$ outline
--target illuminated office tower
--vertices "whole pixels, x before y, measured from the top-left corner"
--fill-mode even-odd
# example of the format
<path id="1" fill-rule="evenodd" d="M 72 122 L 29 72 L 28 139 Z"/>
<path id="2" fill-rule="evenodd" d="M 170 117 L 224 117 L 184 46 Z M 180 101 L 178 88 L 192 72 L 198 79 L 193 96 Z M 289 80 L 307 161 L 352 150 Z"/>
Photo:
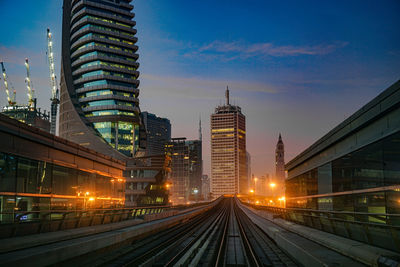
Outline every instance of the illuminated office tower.
<path id="1" fill-rule="evenodd" d="M 139 129 L 140 119 L 139 114 L 138 65 L 137 42 L 135 25 L 133 7 L 128 0 L 111 1 L 103 0 L 88 0 L 84 1 L 70 0 L 64 0 L 63 7 L 62 52 L 61 85 L 59 133 L 62 137 L 115 158 L 121 159 L 134 156 L 139 146 Z"/>
<path id="2" fill-rule="evenodd" d="M 229 91 L 227 87 L 225 95 L 226 97 L 226 104 L 215 108 L 215 113 L 211 115 L 211 193 L 214 198 L 224 194 L 230 194 L 247 193 L 248 189 L 246 150 L 246 133 L 245 116 L 243 115 L 239 106 L 229 104 Z"/>

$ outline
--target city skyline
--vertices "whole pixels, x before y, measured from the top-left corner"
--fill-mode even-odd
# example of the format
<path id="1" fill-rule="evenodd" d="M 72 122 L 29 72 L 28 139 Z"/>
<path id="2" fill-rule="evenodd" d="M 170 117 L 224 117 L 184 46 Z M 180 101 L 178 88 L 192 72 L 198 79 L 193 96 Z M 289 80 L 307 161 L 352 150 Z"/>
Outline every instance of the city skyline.
<path id="1" fill-rule="evenodd" d="M 190 140 L 197 136 L 193 121 L 201 114 L 205 128 L 203 132 L 205 163 L 205 173 L 210 174 L 209 168 L 210 164 L 208 116 L 220 101 L 224 89 L 227 83 L 233 95 L 238 96 L 236 103 L 242 106 L 248 121 L 248 150 L 252 156 L 252 169 L 256 175 L 274 172 L 274 152 L 276 137 L 280 131 L 285 138 L 287 161 L 291 159 L 385 88 L 397 80 L 399 66 L 399 36 L 395 34 L 399 19 L 395 15 L 400 5 L 394 1 L 381 5 L 375 3 L 355 1 L 348 3 L 323 4 L 315 2 L 297 15 L 304 19 L 308 15 L 314 15 L 299 24 L 297 29 L 290 29 L 296 22 L 294 14 L 302 7 L 293 3 L 288 9 L 287 22 L 282 6 L 276 4 L 269 6 L 255 1 L 247 6 L 240 23 L 235 21 L 244 3 L 239 1 L 229 7 L 225 1 L 216 2 L 214 11 L 209 11 L 208 21 L 197 22 L 193 12 L 195 8 L 202 10 L 209 5 L 192 5 L 179 1 L 173 1 L 168 4 L 154 1 L 135 1 L 136 20 L 140 28 L 138 34 L 140 50 L 141 93 L 140 100 L 142 109 L 170 119 L 172 124 L 172 136 L 187 136 Z M 31 65 L 32 79 L 38 98 L 38 105 L 49 110 L 50 90 L 45 52 L 46 48 L 46 28 L 50 27 L 54 36 L 56 59 L 56 71 L 60 72 L 61 54 L 61 19 L 58 15 L 61 10 L 61 1 L 48 1 L 39 6 L 27 0 L 18 11 L 9 3 L 0 0 L 2 7 L 1 16 L 12 24 L 11 28 L 1 28 L 0 33 L 5 37 L 0 44 L 0 58 L 5 61 L 11 81 L 17 91 L 17 101 L 27 101 L 24 80 L 24 58 L 28 57 Z M 5 105 L 4 85 L 1 84 L 0 105 Z M 212 34 L 204 34 L 211 25 L 215 28 Z M 188 21 L 186 26 L 178 23 L 182 20 Z M 249 20 L 249 14 L 254 14 L 254 18 Z M 203 38 L 195 37 L 200 32 Z M 293 70 L 304 65 L 302 70 Z M 322 25 L 312 25 L 318 21 Z M 153 38 L 161 38 L 158 43 Z M 231 54 L 239 54 L 236 59 Z M 172 105 L 159 105 L 166 102 Z M 222 25 L 216 25 L 217 19 Z M 244 32 L 246 26 L 249 30 Z"/>
<path id="2" fill-rule="evenodd" d="M 255 0 L 186 1 L 182 0 L 71 0 L 13 1 L 0 0 L 0 15 L 2 19 L 0 51 L 0 164 L 0 261 L 2 266 L 24 266 L 27 262 L 38 266 L 400 266 L 400 36 L 398 32 L 400 4 L 399 0 L 303 1 L 289 0 L 282 2 Z"/>

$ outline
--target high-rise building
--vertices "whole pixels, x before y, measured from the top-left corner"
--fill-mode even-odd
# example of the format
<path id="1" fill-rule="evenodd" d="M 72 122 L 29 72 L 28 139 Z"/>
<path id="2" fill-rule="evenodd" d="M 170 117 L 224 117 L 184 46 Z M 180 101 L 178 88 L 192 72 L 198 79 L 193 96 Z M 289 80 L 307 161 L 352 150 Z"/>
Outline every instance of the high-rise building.
<path id="1" fill-rule="evenodd" d="M 249 152 L 247 150 L 246 152 L 246 160 L 247 170 L 247 174 L 248 188 L 250 189 L 252 187 L 251 184 L 251 177 L 252 179 L 251 170 L 251 156 Z"/>
<path id="2" fill-rule="evenodd" d="M 169 120 L 165 118 L 158 117 L 154 114 L 146 112 L 141 112 L 141 117 L 146 129 L 147 136 L 146 149 L 146 156 L 157 155 L 163 155 L 165 152 L 165 147 L 166 143 L 170 141 L 171 137 L 171 124 Z"/>
<path id="3" fill-rule="evenodd" d="M 168 170 L 165 164 L 166 157 L 145 157 L 146 131 L 140 117 L 138 79 L 139 74 L 137 70 L 139 66 L 136 42 L 137 42 L 135 25 L 133 7 L 130 0 L 86 0 L 82 1 L 70 0 L 63 0 L 62 48 L 59 133 L 61 137 L 116 159 L 126 162 L 126 166 L 123 173 L 126 180 L 126 206 L 164 204 L 168 203 L 168 195 L 165 189 L 165 174 Z"/>
<path id="4" fill-rule="evenodd" d="M 254 190 L 255 190 L 255 194 L 259 196 L 267 196 L 268 194 L 268 177 L 264 176 L 258 177 L 255 183 Z"/>
<path id="5" fill-rule="evenodd" d="M 201 180 L 203 172 L 202 165 L 202 140 L 190 140 L 185 142 L 188 147 L 189 155 L 189 200 L 196 201 L 201 198 L 202 182 Z"/>
<path id="6" fill-rule="evenodd" d="M 224 194 L 248 193 L 248 188 L 247 168 L 246 159 L 246 131 L 245 116 L 243 115 L 239 106 L 229 104 L 229 91 L 227 87 L 225 95 L 226 97 L 226 104 L 215 108 L 215 113 L 211 115 L 211 193 L 214 198 Z"/>
<path id="7" fill-rule="evenodd" d="M 208 176 L 209 175 L 202 175 L 202 191 L 201 189 L 202 195 L 204 200 L 208 200 L 210 197 L 210 180 Z"/>
<path id="8" fill-rule="evenodd" d="M 191 201 L 199 201 L 202 197 L 202 176 L 203 172 L 202 165 L 202 140 L 188 140 L 184 137 L 179 138 L 172 138 L 170 142 L 167 143 L 166 148 L 166 153 L 171 159 L 171 166 L 170 181 L 172 184 L 170 191 L 171 195 L 170 198 L 174 204 L 182 204 Z"/>
<path id="9" fill-rule="evenodd" d="M 285 191 L 285 171 L 284 150 L 284 145 L 282 139 L 281 134 L 279 134 L 279 138 L 276 146 L 275 155 L 275 177 L 276 181 L 273 182 L 276 184 L 276 192 L 274 192 L 278 195 L 283 195 Z"/>
<path id="10" fill-rule="evenodd" d="M 59 132 L 60 136 L 84 146 L 98 151 L 116 158 L 132 157 L 139 148 L 139 127 L 140 123 L 138 94 L 139 77 L 137 58 L 136 33 L 134 17 L 133 6 L 129 4 L 130 0 L 109 1 L 103 0 L 96 0 L 78 1 L 64 0 L 63 7 L 63 20 L 62 53 L 60 109 Z"/>
<path id="11" fill-rule="evenodd" d="M 189 148 L 186 142 L 185 136 L 180 138 L 172 138 L 170 142 L 166 146 L 166 153 L 171 159 L 171 172 L 169 178 L 171 183 L 170 194 L 170 198 L 173 204 L 186 204 L 189 198 L 189 168 L 190 164 L 189 155 Z"/>

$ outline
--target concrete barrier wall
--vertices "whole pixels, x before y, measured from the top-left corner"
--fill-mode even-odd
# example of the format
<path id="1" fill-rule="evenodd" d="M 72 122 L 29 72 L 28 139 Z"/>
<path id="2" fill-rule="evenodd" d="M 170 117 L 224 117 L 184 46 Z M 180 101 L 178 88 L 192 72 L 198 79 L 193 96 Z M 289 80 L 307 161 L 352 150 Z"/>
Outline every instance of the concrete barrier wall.
<path id="1" fill-rule="evenodd" d="M 353 240 L 294 223 L 280 218 L 274 218 L 273 214 L 264 210 L 259 210 L 243 205 L 238 201 L 241 207 L 255 222 L 259 224 L 266 233 L 272 237 L 279 246 L 292 255 L 296 255 L 296 259 L 301 261 L 304 266 L 323 266 L 323 262 L 329 257 L 321 257 L 315 253 L 317 249 L 316 245 L 348 257 L 349 258 L 369 266 L 399 266 L 400 255 L 394 252 L 390 251 Z M 295 240 L 288 235 L 288 232 L 293 233 L 309 241 L 314 243 L 314 252 L 305 246 L 300 246 L 294 242 Z M 266 223 L 265 220 L 267 220 L 276 225 L 276 227 L 265 227 Z M 253 215 L 260 216 L 257 218 Z M 264 223 L 261 218 L 265 219 Z M 383 263 L 391 263 L 386 265 Z"/>
<path id="2" fill-rule="evenodd" d="M 181 211 L 170 211 L 159 214 L 144 215 L 144 219 L 145 223 L 125 221 L 120 223 L 96 226 L 44 234 L 7 239 L 3 239 L 0 245 L 0 252 L 9 252 L 0 254 L 0 266 L 9 266 L 14 265 L 19 266 L 23 266 L 30 262 L 37 266 L 45 266 L 54 264 L 74 258 L 109 247 L 116 246 L 121 243 L 128 242 L 136 238 L 152 234 L 173 226 L 196 216 L 210 209 L 219 202 L 217 201 L 202 207 L 194 208 L 187 212 Z M 128 222 L 136 225 L 127 226 Z"/>

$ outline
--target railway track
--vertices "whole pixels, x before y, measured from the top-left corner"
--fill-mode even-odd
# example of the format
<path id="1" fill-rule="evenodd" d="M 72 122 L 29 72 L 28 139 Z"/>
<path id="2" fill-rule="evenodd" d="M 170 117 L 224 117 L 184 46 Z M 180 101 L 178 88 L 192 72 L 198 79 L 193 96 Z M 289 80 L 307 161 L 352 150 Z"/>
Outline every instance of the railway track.
<path id="1" fill-rule="evenodd" d="M 183 223 L 152 235 L 110 252 L 88 258 L 75 265 L 88 266 L 297 266 L 293 260 L 277 247 L 271 239 L 249 219 L 246 215 L 237 205 L 233 198 L 225 198 L 213 208 Z"/>
<path id="2" fill-rule="evenodd" d="M 316 266 L 364 266 L 360 262 L 315 243 L 311 240 L 305 239 L 293 232 L 289 232 L 270 222 L 263 221 L 261 217 L 255 217 L 240 206 L 237 199 L 231 197 L 220 200 L 214 207 L 169 228 L 151 233 L 151 234 L 129 242 L 121 246 L 91 253 L 61 264 L 58 266 L 172 266 Z M 292 246 L 289 250 L 293 255 L 287 255 L 288 247 L 284 245 L 285 251 L 281 249 L 267 233 L 273 234 L 280 230 L 280 239 L 276 239 L 282 245 L 283 237 Z"/>

